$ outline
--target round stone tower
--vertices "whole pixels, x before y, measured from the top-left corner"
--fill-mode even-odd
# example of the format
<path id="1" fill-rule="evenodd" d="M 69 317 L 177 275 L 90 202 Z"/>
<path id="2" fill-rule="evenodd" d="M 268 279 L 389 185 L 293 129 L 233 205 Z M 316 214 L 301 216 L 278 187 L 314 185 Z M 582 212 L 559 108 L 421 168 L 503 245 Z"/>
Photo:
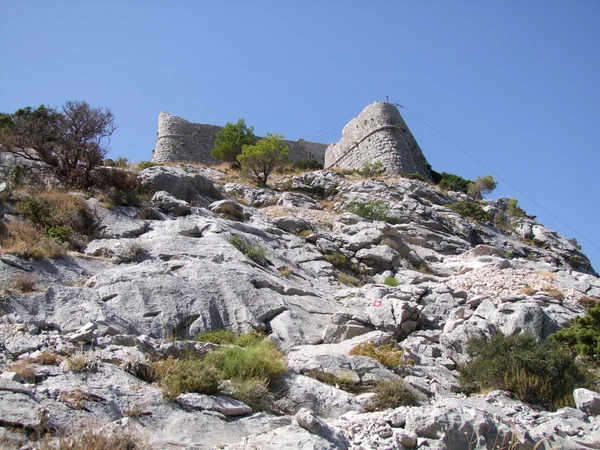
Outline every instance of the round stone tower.
<path id="1" fill-rule="evenodd" d="M 325 154 L 325 168 L 356 169 L 361 169 L 365 163 L 381 162 L 389 173 L 413 173 L 420 174 L 427 179 L 431 179 L 430 167 L 412 134 L 395 106 L 385 102 L 375 102 L 367 107 L 344 127 L 341 140 L 337 143 L 329 146 Z"/>

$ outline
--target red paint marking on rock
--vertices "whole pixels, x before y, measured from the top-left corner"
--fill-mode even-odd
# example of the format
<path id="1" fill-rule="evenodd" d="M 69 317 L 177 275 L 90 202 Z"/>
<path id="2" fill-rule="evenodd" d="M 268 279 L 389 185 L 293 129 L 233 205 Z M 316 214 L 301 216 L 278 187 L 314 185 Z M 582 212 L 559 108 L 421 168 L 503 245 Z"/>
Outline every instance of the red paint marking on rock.
<path id="1" fill-rule="evenodd" d="M 376 307 L 380 307 L 382 304 L 381 300 L 376 300 L 373 302 L 373 306 Z"/>

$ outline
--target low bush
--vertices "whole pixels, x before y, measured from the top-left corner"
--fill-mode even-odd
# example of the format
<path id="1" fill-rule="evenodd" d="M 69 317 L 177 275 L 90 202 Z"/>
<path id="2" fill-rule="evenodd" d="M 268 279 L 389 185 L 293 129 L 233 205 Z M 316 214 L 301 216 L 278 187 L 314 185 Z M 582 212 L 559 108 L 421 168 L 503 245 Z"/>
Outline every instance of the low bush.
<path id="1" fill-rule="evenodd" d="M 362 390 L 361 386 L 356 384 L 354 376 L 352 372 L 339 372 L 335 374 L 333 373 L 325 372 L 321 370 L 311 369 L 304 373 L 304 375 L 315 379 L 323 383 L 348 392 L 358 393 Z"/>
<path id="2" fill-rule="evenodd" d="M 395 287 L 399 285 L 399 283 L 397 279 L 395 277 L 391 276 L 387 276 L 384 281 L 384 284 L 389 285 L 387 286 Z"/>
<path id="3" fill-rule="evenodd" d="M 363 165 L 361 170 L 358 172 L 363 176 L 369 178 L 377 177 L 382 175 L 386 172 L 386 168 L 384 167 L 383 163 L 379 161 L 376 161 L 371 163 L 367 162 Z"/>
<path id="4" fill-rule="evenodd" d="M 595 362 L 600 361 L 600 304 L 596 300 L 592 307 L 588 309 L 584 317 L 579 317 L 574 319 L 572 325 L 556 332 L 549 337 L 554 341 L 562 343 L 567 345 L 574 350 L 577 354 L 585 357 L 594 358 Z"/>
<path id="5" fill-rule="evenodd" d="M 272 411 L 272 394 L 269 390 L 268 386 L 269 384 L 268 380 L 259 378 L 241 379 L 232 380 L 231 389 L 230 396 L 244 403 L 249 406 L 255 411 Z"/>
<path id="6" fill-rule="evenodd" d="M 36 380 L 35 373 L 31 365 L 31 361 L 27 359 L 23 359 L 16 362 L 12 364 L 7 367 L 7 371 L 10 371 L 18 374 L 29 383 L 35 383 Z"/>
<path id="7" fill-rule="evenodd" d="M 371 200 L 369 201 L 352 201 L 346 206 L 346 210 L 364 218 L 375 221 L 388 221 L 390 218 L 390 209 L 386 202 L 382 200 Z"/>
<path id="8" fill-rule="evenodd" d="M 151 161 L 141 161 L 136 165 L 137 170 L 141 170 L 160 165 L 157 163 L 155 163 Z"/>
<path id="9" fill-rule="evenodd" d="M 210 395 L 219 393 L 219 373 L 217 369 L 204 361 L 196 358 L 191 358 L 178 362 L 176 369 L 169 373 L 161 380 L 161 384 L 165 397 L 171 399 L 175 398 L 185 392 L 206 394 Z"/>
<path id="10" fill-rule="evenodd" d="M 479 221 L 488 222 L 493 219 L 492 215 L 482 209 L 478 203 L 470 201 L 461 200 L 461 201 L 456 202 L 449 205 L 447 207 L 464 217 L 473 219 Z"/>
<path id="11" fill-rule="evenodd" d="M 402 173 L 401 172 L 400 177 L 410 179 L 412 179 L 425 182 L 426 180 L 424 176 L 418 173 Z"/>
<path id="12" fill-rule="evenodd" d="M 302 170 L 320 170 L 324 168 L 323 164 L 319 162 L 314 159 L 306 159 L 304 160 L 299 160 L 294 162 L 293 165 L 294 168 Z"/>
<path id="13" fill-rule="evenodd" d="M 43 365 L 53 365 L 58 366 L 64 360 L 61 356 L 48 350 L 44 350 L 35 357 L 29 358 L 32 363 Z"/>
<path id="14" fill-rule="evenodd" d="M 538 404 L 550 409 L 555 409 L 573 401 L 571 395 L 574 388 L 585 383 L 585 373 L 575 362 L 572 354 L 568 348 L 555 340 L 548 340 L 539 344 L 533 335 L 525 334 L 508 336 L 498 333 L 489 340 L 477 339 L 470 340 L 467 345 L 467 353 L 472 358 L 470 362 L 460 368 L 460 383 L 464 392 L 471 393 L 489 389 L 501 389 L 513 392 L 521 401 Z"/>
<path id="15" fill-rule="evenodd" d="M 419 261 L 414 261 L 411 263 L 414 270 L 415 270 L 424 274 L 436 275 L 435 274 L 435 273 L 431 268 L 426 261 L 422 260 L 417 260 Z"/>
<path id="16" fill-rule="evenodd" d="M 470 180 L 464 179 L 463 177 L 449 173 L 443 172 L 439 174 L 441 178 L 438 184 L 440 188 L 441 188 L 447 191 L 451 191 L 462 192 L 467 194 L 470 186 L 475 183 Z"/>
<path id="17" fill-rule="evenodd" d="M 397 379 L 395 380 L 384 380 L 377 383 L 376 384 L 374 389 L 376 394 L 365 407 L 365 410 L 370 411 L 376 411 L 397 408 L 403 406 L 409 406 L 416 405 L 418 400 L 414 393 L 408 388 L 406 386 L 402 380 Z"/>
<path id="18" fill-rule="evenodd" d="M 266 251 L 260 244 L 256 243 L 249 244 L 242 238 L 239 235 L 233 234 L 228 238 L 228 242 L 250 259 L 260 265 L 267 265 L 268 262 L 266 258 Z"/>
<path id="19" fill-rule="evenodd" d="M 85 372 L 90 373 L 97 372 L 99 367 L 99 363 L 96 354 L 92 351 L 84 352 L 83 350 L 79 350 L 67 358 L 67 369 L 73 372 Z"/>
<path id="20" fill-rule="evenodd" d="M 338 274 L 338 281 L 343 284 L 356 287 L 360 287 L 365 283 L 362 283 L 359 279 L 355 277 L 342 272 Z"/>
<path id="21" fill-rule="evenodd" d="M 54 239 L 43 235 L 41 231 L 28 223 L 6 222 L 7 233 L 0 236 L 0 245 L 4 254 L 11 254 L 38 260 L 45 258 L 63 258 L 66 254 L 66 248 Z"/>
<path id="22" fill-rule="evenodd" d="M 340 253 L 333 253 L 325 256 L 325 259 L 330 263 L 336 267 L 341 268 L 347 267 L 348 261 L 346 257 L 346 256 Z"/>

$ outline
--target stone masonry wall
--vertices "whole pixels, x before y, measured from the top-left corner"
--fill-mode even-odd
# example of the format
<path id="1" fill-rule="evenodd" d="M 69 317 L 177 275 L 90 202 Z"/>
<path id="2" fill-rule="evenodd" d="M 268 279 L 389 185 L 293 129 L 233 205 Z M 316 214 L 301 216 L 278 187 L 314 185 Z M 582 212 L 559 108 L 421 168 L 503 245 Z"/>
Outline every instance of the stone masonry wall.
<path id="1" fill-rule="evenodd" d="M 366 163 L 380 161 L 389 173 L 417 173 L 422 175 L 427 179 L 431 178 L 429 165 L 417 143 L 396 107 L 391 104 L 382 102 L 375 102 L 367 107 L 344 127 L 341 140 L 337 143 L 329 146 L 325 154 L 325 168 L 360 169 Z"/>
<path id="2" fill-rule="evenodd" d="M 159 117 L 156 143 L 153 153 L 152 161 L 159 163 L 184 161 L 208 164 L 217 162 L 210 156 L 217 134 L 223 127 L 213 125 L 191 123 L 184 119 L 161 111 Z M 296 141 L 284 141 L 290 147 L 290 159 L 294 161 L 314 158 L 323 164 L 327 144 L 309 142 L 300 139 Z"/>

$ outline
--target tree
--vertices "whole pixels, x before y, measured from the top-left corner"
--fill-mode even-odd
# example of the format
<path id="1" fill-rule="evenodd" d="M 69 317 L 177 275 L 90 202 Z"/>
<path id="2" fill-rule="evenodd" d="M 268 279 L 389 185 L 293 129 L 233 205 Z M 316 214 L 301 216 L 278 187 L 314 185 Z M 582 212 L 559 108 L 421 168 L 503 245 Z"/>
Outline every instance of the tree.
<path id="1" fill-rule="evenodd" d="M 241 154 L 244 145 L 253 145 L 256 141 L 256 137 L 254 134 L 254 127 L 245 125 L 245 119 L 240 118 L 236 124 L 228 123 L 223 128 L 216 136 L 214 147 L 211 151 L 211 156 L 215 159 L 225 161 L 238 165 L 237 156 Z"/>
<path id="2" fill-rule="evenodd" d="M 470 183 L 467 194 L 476 199 L 481 199 L 483 194 L 489 194 L 497 187 L 497 183 L 492 175 L 487 175 L 483 177 L 477 177 L 476 181 Z"/>
<path id="3" fill-rule="evenodd" d="M 60 183 L 67 187 L 88 188 L 93 184 L 93 170 L 102 164 L 103 158 L 107 153 L 110 137 L 117 127 L 114 123 L 114 116 L 110 110 L 101 108 L 92 108 L 88 103 L 80 101 L 68 101 L 62 107 L 62 111 L 42 105 L 35 109 L 28 107 L 18 110 L 12 114 L 0 113 L 0 152 L 9 153 L 31 162 L 40 163 L 41 169 L 45 169 L 55 176 Z"/>
<path id="4" fill-rule="evenodd" d="M 241 154 L 236 158 L 241 166 L 242 170 L 248 174 L 250 178 L 257 182 L 259 186 L 266 186 L 269 176 L 277 169 L 289 163 L 289 150 L 288 146 L 284 145 L 282 135 L 267 133 L 266 138 L 259 140 L 255 145 L 244 145 Z"/>

